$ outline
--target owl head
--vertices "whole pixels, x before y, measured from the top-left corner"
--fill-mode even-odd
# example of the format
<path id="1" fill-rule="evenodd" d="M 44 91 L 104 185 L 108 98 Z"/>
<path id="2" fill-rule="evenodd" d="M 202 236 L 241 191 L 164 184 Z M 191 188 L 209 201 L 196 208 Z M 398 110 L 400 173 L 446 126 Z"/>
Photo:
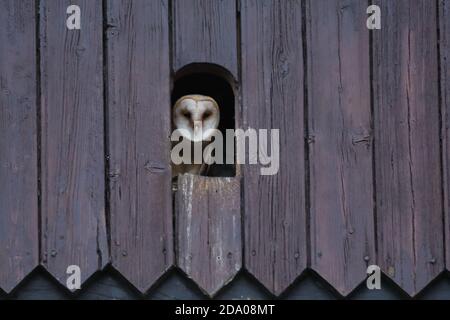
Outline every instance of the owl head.
<path id="1" fill-rule="evenodd" d="M 186 95 L 177 100 L 173 107 L 172 116 L 174 127 L 174 129 L 185 129 L 180 131 L 181 135 L 191 141 L 196 142 L 209 140 L 213 134 L 213 130 L 218 128 L 220 117 L 219 107 L 214 99 L 208 96 L 200 95 Z"/>

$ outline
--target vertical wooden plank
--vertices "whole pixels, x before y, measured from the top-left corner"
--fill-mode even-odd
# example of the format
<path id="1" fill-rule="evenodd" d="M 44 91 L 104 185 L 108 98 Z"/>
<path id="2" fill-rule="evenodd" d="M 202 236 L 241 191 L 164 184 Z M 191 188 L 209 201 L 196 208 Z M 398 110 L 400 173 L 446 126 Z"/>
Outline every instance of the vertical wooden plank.
<path id="1" fill-rule="evenodd" d="M 243 124 L 244 128 L 269 129 L 280 129 L 280 167 L 277 175 L 267 176 L 260 175 L 260 167 L 256 165 L 244 165 L 245 225 L 245 258 L 246 268 L 273 293 L 280 294 L 297 278 L 306 267 L 307 255 L 305 201 L 304 120 L 303 71 L 302 20 L 302 1 L 270 1 L 242 0 L 241 4 L 242 78 L 242 96 Z"/>
<path id="2" fill-rule="evenodd" d="M 369 31 L 366 26 L 366 14 L 367 3 L 359 0 L 340 0 L 331 2 L 326 0 L 308 1 L 307 10 L 308 83 L 310 175 L 311 233 L 311 267 L 330 283 L 340 294 L 347 295 L 366 277 L 367 265 L 375 262 L 375 240 L 374 233 L 371 128 Z"/>
<path id="3" fill-rule="evenodd" d="M 185 66 L 191 63 L 208 63 L 217 64 L 226 68 L 237 78 L 237 45 L 236 0 L 230 0 L 212 1 L 208 0 L 173 0 L 173 33 L 174 37 L 173 50 L 173 69 L 176 71 Z"/>
<path id="4" fill-rule="evenodd" d="M 450 270 L 450 188 L 450 3 L 445 0 L 439 0 L 440 43 L 440 77 L 442 121 L 442 137 L 444 181 L 444 201 L 445 225 L 446 263 L 447 270 Z"/>
<path id="5" fill-rule="evenodd" d="M 437 40 L 437 13 L 436 2 L 423 0 L 413 1 L 402 0 L 396 1 L 375 1 L 380 6 L 383 19 L 381 30 L 373 32 L 374 38 L 374 60 L 373 64 L 374 78 L 374 93 L 376 184 L 378 263 L 384 272 L 411 295 L 415 295 L 442 271 L 444 267 L 443 229 L 439 124 Z"/>
<path id="6" fill-rule="evenodd" d="M 112 265 L 138 289 L 144 293 L 173 263 L 171 175 L 169 154 L 170 150 L 170 83 L 168 1 L 122 0 L 107 1 L 108 37 L 107 41 L 108 59 L 108 110 L 110 163 L 109 168 L 110 192 Z"/>
<path id="7" fill-rule="evenodd" d="M 41 164 L 42 180 L 42 263 L 55 278 L 65 285 L 67 276 L 66 270 L 69 265 L 78 265 L 81 270 L 81 277 L 83 282 L 108 262 L 108 253 L 105 223 L 103 126 L 102 7 L 100 1 L 80 0 L 75 1 L 63 0 L 42 0 L 40 11 L 41 64 L 42 104 L 41 122 L 42 132 L 41 138 L 42 144 Z M 73 3 L 81 8 L 81 30 L 67 30 L 66 25 L 66 8 Z"/>
<path id="8" fill-rule="evenodd" d="M 176 201 L 177 247 L 179 253 L 177 257 L 178 266 L 204 290 L 208 295 L 212 296 L 226 283 L 232 280 L 233 276 L 241 269 L 241 242 L 240 182 L 237 178 L 217 178 L 199 177 L 191 175 L 184 175 L 179 177 L 179 186 Z"/>
<path id="9" fill-rule="evenodd" d="M 36 83 L 36 32 L 35 5 L 33 0 L 16 1 L 12 0 L 2 0 L 0 6 L 0 141 L 0 288 L 9 293 L 38 263 L 38 227 L 37 160 Z"/>
<path id="10" fill-rule="evenodd" d="M 242 253 L 240 201 L 240 183 L 241 179 L 238 171 L 237 177 L 228 178 L 208 178 L 197 176 L 179 176 L 178 190 L 176 198 L 177 212 L 176 216 L 177 236 L 177 265 L 208 294 L 212 296 L 228 282 L 232 279 L 241 267 L 242 261 Z M 236 32 L 237 21 L 236 2 L 232 0 L 219 1 L 197 0 L 173 0 L 173 69 L 176 71 L 191 63 L 208 63 L 215 64 L 227 69 L 236 80 L 237 77 L 237 36 Z M 238 99 L 235 99 L 235 123 L 239 124 Z M 230 83 L 234 89 L 235 83 Z"/>

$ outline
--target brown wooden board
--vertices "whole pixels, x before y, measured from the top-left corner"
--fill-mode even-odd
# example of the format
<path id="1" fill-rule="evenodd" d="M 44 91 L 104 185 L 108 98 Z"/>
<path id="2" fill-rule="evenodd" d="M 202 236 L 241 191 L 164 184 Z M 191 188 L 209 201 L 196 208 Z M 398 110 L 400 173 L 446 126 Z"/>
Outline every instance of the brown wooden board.
<path id="1" fill-rule="evenodd" d="M 190 175 L 183 175 L 178 177 L 178 190 L 176 200 L 177 260 L 177 265 L 209 295 L 212 296 L 227 283 L 232 280 L 235 274 L 240 270 L 242 259 L 240 190 L 240 180 L 236 178 L 223 178 L 205 177 Z"/>
<path id="2" fill-rule="evenodd" d="M 240 176 L 238 167 L 237 177 L 227 178 L 208 178 L 197 176 L 183 176 L 179 178 L 179 189 L 176 196 L 177 255 L 177 265 L 205 291 L 208 295 L 212 296 L 229 281 L 230 281 L 241 267 L 242 253 L 240 203 Z M 233 77 L 237 79 L 237 19 L 236 2 L 232 0 L 219 1 L 197 0 L 173 0 L 173 19 L 172 23 L 173 33 L 173 70 L 177 71 L 192 63 L 208 63 L 218 65 L 228 70 Z M 235 98 L 235 123 L 239 124 L 239 101 Z M 236 90 L 234 80 L 227 79 L 232 86 Z M 190 230 L 199 230 L 192 234 Z"/>
<path id="3" fill-rule="evenodd" d="M 446 266 L 449 271 L 450 269 L 450 186 L 450 5 L 449 1 L 443 0 L 439 0 L 440 43 L 440 78 L 442 121 L 442 134 L 444 182 L 444 200 L 445 222 Z"/>
<path id="4" fill-rule="evenodd" d="M 371 125 L 369 31 L 366 27 L 366 14 L 367 3 L 359 0 L 341 1 L 316 0 L 308 1 L 306 10 L 307 22 L 308 103 L 310 178 L 311 234 L 311 267 L 332 285 L 338 291 L 345 296 L 366 278 L 367 265 L 375 262 L 375 240 L 374 233 Z"/>
<path id="5" fill-rule="evenodd" d="M 236 0 L 230 0 L 213 1 L 207 0 L 173 0 L 173 69 L 176 71 L 189 64 L 194 63 L 210 63 L 219 65 L 227 69 L 237 78 L 237 45 Z"/>
<path id="6" fill-rule="evenodd" d="M 107 1 L 107 59 L 108 95 L 107 104 L 108 126 L 109 170 L 111 225 L 111 253 L 113 266 L 138 289 L 144 293 L 173 263 L 173 251 L 171 177 L 169 152 L 170 148 L 170 83 L 168 1 L 126 0 Z"/>
<path id="7" fill-rule="evenodd" d="M 41 97 L 42 110 L 41 115 L 42 216 L 41 223 L 41 262 L 56 279 L 65 285 L 67 276 L 66 271 L 69 265 L 80 266 L 82 283 L 98 270 L 103 268 L 109 260 L 105 222 L 105 206 L 103 128 L 102 14 L 102 6 L 100 1 L 80 0 L 75 1 L 63 0 L 41 0 L 40 7 Z M 70 30 L 66 27 L 67 7 L 73 4 L 81 7 L 81 30 Z"/>
<path id="8" fill-rule="evenodd" d="M 436 2 L 424 0 L 420 1 L 386 1 L 375 1 L 381 8 L 382 21 L 381 30 L 373 31 L 373 69 L 376 184 L 378 257 L 378 263 L 384 272 L 405 290 L 409 295 L 414 295 L 422 289 L 444 269 L 443 226 L 442 204 L 438 88 L 437 15 Z"/>
<path id="9" fill-rule="evenodd" d="M 0 249 L 0 288 L 9 293 L 38 263 L 38 181 L 37 150 L 36 69 L 36 20 L 34 1 L 30 0 L 19 1 L 13 0 L 0 1 Z"/>
<path id="10" fill-rule="evenodd" d="M 302 9 L 302 1 L 271 1 L 243 0 L 241 4 L 242 99 L 243 127 L 259 129 L 280 129 L 280 168 L 276 175 L 260 175 L 260 165 L 244 165 L 244 174 L 245 264 L 248 271 L 252 274 L 273 293 L 280 294 L 299 276 L 306 267 L 307 257 L 307 245 L 305 200 L 304 107 L 303 80 Z"/>

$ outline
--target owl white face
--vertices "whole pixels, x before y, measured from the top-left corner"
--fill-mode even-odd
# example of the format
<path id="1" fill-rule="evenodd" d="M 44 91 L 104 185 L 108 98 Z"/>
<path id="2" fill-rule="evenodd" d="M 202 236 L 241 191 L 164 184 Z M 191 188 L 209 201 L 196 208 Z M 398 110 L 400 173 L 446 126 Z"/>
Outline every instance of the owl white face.
<path id="1" fill-rule="evenodd" d="M 210 97 L 201 95 L 188 95 L 180 98 L 174 105 L 172 115 L 175 129 L 185 129 L 181 131 L 182 136 L 192 141 L 196 142 L 208 140 L 210 139 L 213 133 L 212 129 L 217 129 L 220 121 L 220 115 L 218 106 L 214 99 Z"/>

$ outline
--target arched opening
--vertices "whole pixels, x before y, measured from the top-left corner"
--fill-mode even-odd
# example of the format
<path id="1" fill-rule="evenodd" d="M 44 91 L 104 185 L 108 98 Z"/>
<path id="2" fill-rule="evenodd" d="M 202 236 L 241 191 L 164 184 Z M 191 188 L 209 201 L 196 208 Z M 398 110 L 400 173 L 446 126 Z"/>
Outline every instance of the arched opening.
<path id="1" fill-rule="evenodd" d="M 208 64 L 192 64 L 183 68 L 177 72 L 174 78 L 173 87 L 171 98 L 171 106 L 173 107 L 176 101 L 183 96 L 197 94 L 212 97 L 218 104 L 220 111 L 220 121 L 218 129 L 222 132 L 224 143 L 223 151 L 224 159 L 223 164 L 213 164 L 209 166 L 206 176 L 221 177 L 232 177 L 236 176 L 235 160 L 233 164 L 226 164 L 225 160 L 227 157 L 226 142 L 226 129 L 235 129 L 235 83 L 233 78 L 228 71 L 219 66 Z"/>

